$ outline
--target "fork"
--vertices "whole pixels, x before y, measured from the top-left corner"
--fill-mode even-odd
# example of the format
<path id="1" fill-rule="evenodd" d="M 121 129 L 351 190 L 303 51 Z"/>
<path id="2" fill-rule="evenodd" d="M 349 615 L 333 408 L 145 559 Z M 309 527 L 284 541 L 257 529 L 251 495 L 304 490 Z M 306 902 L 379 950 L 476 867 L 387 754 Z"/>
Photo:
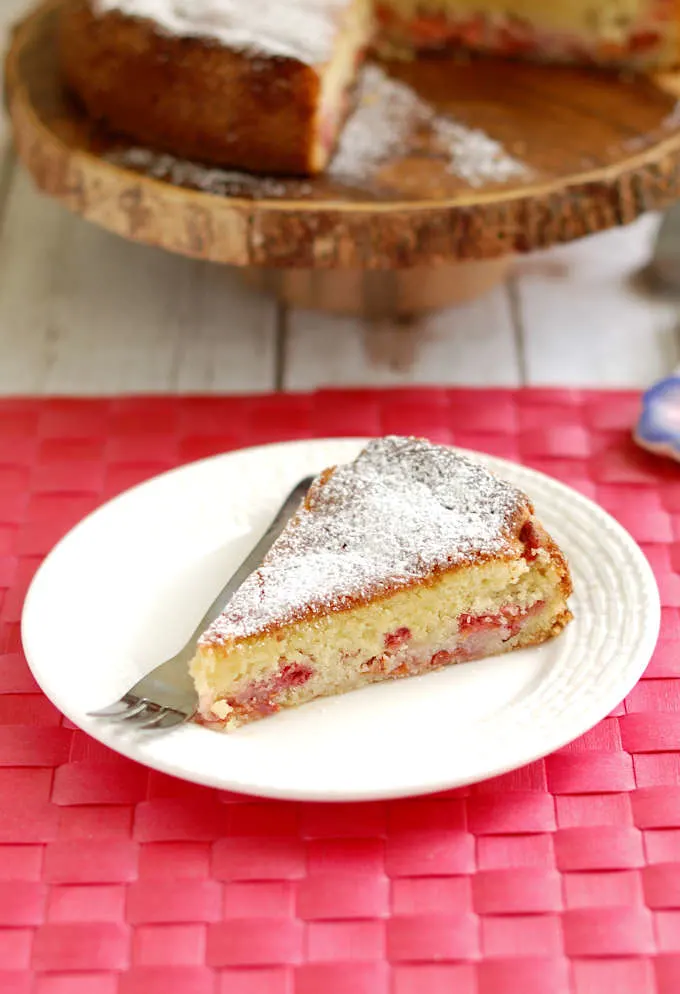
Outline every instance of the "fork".
<path id="1" fill-rule="evenodd" d="M 188 667 L 199 637 L 223 609 L 228 599 L 261 562 L 265 554 L 279 535 L 307 492 L 314 478 L 310 476 L 300 481 L 284 501 L 267 531 L 213 601 L 184 647 L 174 656 L 158 666 L 129 689 L 118 701 L 103 709 L 89 713 L 91 717 L 104 718 L 138 728 L 168 729 L 189 721 L 197 713 L 198 697 Z"/>

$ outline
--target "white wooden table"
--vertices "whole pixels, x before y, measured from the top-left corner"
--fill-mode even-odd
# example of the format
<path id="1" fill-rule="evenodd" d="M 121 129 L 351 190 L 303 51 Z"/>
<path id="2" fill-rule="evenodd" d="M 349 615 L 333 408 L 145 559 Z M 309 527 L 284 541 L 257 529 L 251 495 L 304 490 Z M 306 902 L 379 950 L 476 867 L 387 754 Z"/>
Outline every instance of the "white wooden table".
<path id="1" fill-rule="evenodd" d="M 235 272 L 129 243 L 84 223 L 38 193 L 15 160 L 4 123 L 0 125 L 0 394 L 97 394 L 123 392 L 244 392 L 312 389 L 319 386 L 412 384 L 645 386 L 680 362 L 677 306 L 643 297 L 629 285 L 629 278 L 647 262 L 658 219 L 646 216 L 632 226 L 521 260 L 506 285 L 470 305 L 441 312 L 422 320 L 416 332 L 402 327 L 286 309 L 244 287 Z M 0 35 L 27 5 L 26 0 L 0 0 Z"/>

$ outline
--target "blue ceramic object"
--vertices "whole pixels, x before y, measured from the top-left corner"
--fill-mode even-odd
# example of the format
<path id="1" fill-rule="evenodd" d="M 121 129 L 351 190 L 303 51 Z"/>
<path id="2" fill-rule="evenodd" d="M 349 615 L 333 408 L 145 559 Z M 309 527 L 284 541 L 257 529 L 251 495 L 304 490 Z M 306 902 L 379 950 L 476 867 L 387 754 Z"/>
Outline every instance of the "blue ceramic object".
<path id="1" fill-rule="evenodd" d="M 634 433 L 635 439 L 641 446 L 654 452 L 665 455 L 680 461 L 680 370 L 676 370 L 671 376 L 657 383 L 644 394 L 642 400 L 642 411 Z"/>

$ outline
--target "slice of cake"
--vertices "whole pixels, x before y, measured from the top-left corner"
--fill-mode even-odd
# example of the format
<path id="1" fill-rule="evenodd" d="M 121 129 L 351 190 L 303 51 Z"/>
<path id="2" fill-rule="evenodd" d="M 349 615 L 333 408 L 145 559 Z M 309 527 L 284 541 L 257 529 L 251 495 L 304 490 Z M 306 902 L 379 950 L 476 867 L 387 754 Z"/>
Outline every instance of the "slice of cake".
<path id="1" fill-rule="evenodd" d="M 536 58 L 547 61 L 626 66 L 641 68 L 668 68 L 677 64 L 680 53 L 680 5 L 674 0 L 578 0 L 376 0 L 376 13 L 381 37 L 403 47 L 417 49 L 459 47 L 491 52 L 504 56 Z"/>
<path id="2" fill-rule="evenodd" d="M 139 0 L 66 0 L 60 14 L 59 37 L 60 64 L 67 84 L 81 100 L 90 116 L 141 145 L 188 159 L 269 174 L 311 175 L 324 170 L 350 105 L 350 91 L 372 32 L 372 12 L 369 0 Z"/>
<path id="3" fill-rule="evenodd" d="M 229 728 L 320 697 L 342 693 L 375 682 L 429 672 L 440 667 L 540 643 L 558 634 L 572 617 L 566 603 L 572 588 L 566 559 L 536 519 L 529 497 L 479 464 L 450 449 L 413 438 L 389 437 L 371 442 L 353 463 L 326 470 L 314 483 L 304 503 L 268 553 L 261 567 L 248 578 L 201 640 L 190 668 L 198 691 L 201 720 L 217 728 Z"/>

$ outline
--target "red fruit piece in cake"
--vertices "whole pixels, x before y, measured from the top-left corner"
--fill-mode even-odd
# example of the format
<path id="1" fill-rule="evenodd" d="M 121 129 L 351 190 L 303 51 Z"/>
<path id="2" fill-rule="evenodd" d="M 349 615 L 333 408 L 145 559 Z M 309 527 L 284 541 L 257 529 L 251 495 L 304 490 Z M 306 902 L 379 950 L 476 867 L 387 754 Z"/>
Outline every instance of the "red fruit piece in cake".
<path id="1" fill-rule="evenodd" d="M 384 642 L 386 649 L 393 649 L 401 646 L 407 643 L 411 637 L 411 631 L 406 627 L 400 627 L 400 628 L 385 635 Z"/>

